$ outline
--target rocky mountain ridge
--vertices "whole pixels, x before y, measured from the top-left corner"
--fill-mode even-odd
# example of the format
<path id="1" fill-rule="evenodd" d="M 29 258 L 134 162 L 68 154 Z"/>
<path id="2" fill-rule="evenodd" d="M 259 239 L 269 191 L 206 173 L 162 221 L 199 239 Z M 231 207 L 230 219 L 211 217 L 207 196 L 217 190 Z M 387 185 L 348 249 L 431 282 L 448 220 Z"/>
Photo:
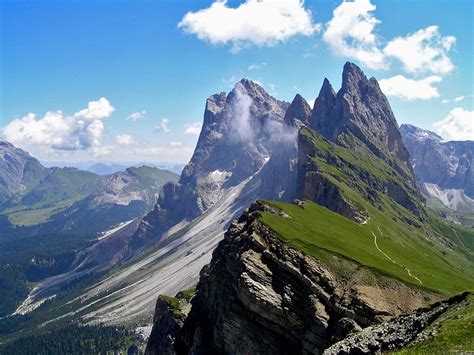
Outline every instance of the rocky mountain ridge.
<path id="1" fill-rule="evenodd" d="M 26 152 L 6 142 L 0 142 L 0 212 L 7 217 L 0 227 L 9 233 L 21 233 L 25 235 L 68 232 L 81 233 L 98 233 L 120 222 L 141 216 L 154 205 L 161 187 L 166 183 L 177 179 L 175 174 L 154 168 L 145 167 L 129 168 L 122 172 L 101 176 L 75 168 L 44 167 L 41 163 Z"/>
<path id="2" fill-rule="evenodd" d="M 444 287 L 439 285 L 434 277 L 448 272 L 463 278 L 463 265 L 459 268 L 445 259 L 447 235 L 432 228 L 410 163 L 408 154 L 389 104 L 374 78 L 367 79 L 360 69 L 348 62 L 344 67 L 342 88 L 336 94 L 326 79 L 311 113 L 298 95 L 287 111 L 286 120 L 298 129 L 297 167 L 293 182 L 297 207 L 280 203 L 264 202 L 256 203 L 232 224 L 215 250 L 210 264 L 202 269 L 195 295 L 192 300 L 182 296 L 162 298 L 158 301 L 153 332 L 147 350 L 147 354 L 270 353 L 318 353 L 367 326 L 412 312 L 442 298 Z M 469 264 L 460 251 L 465 246 L 451 243 L 450 261 L 464 265 Z M 442 311 L 433 310 L 434 315 L 412 320 L 427 327 Z M 462 290 L 464 282 L 472 283 L 472 277 L 466 274 L 467 280 L 452 284 L 453 290 Z M 417 334 L 407 322 L 403 326 L 413 339 Z M 319 218 L 333 220 L 335 225 L 317 220 Z M 427 264 L 425 258 L 436 260 L 436 264 Z M 322 208 L 300 200 L 314 201 Z M 405 247 L 403 256 L 401 245 Z"/>

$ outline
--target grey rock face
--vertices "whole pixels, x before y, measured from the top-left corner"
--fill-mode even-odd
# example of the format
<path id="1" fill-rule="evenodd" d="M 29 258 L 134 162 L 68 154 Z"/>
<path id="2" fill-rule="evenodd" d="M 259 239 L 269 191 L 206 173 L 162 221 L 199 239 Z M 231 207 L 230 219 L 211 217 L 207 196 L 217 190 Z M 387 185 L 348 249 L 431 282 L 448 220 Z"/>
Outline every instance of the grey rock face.
<path id="1" fill-rule="evenodd" d="M 311 120 L 311 127 L 333 142 L 342 142 L 344 134 L 350 133 L 356 137 L 365 144 L 379 157 L 387 156 L 388 159 L 397 158 L 410 170 L 409 157 L 408 152 L 401 138 L 397 123 L 388 101 L 382 92 L 375 78 L 367 79 L 361 69 L 354 64 L 349 62 L 345 64 L 342 76 L 342 86 L 336 96 L 327 78 L 324 82 L 315 104 Z"/>
<path id="2" fill-rule="evenodd" d="M 279 199 L 290 191 L 286 186 L 294 169 L 291 160 L 296 158 L 296 130 L 284 121 L 285 113 L 289 105 L 272 97 L 262 87 L 250 80 L 242 79 L 228 95 L 222 93 L 211 96 L 207 99 L 202 130 L 194 153 L 189 163 L 183 170 L 179 183 L 165 185 L 154 211 L 144 218 L 144 222 L 139 229 L 139 234 L 156 237 L 175 224 L 183 220 L 189 221 L 197 217 L 210 208 L 225 195 L 226 191 L 252 176 L 261 170 L 263 182 L 266 176 L 271 180 L 262 184 L 260 193 L 256 192 L 256 196 L 265 196 L 269 198 Z M 280 175 L 272 175 L 277 170 L 282 170 Z M 261 169 L 266 165 L 265 172 Z"/>
<path id="3" fill-rule="evenodd" d="M 159 354 L 162 355 L 170 355 L 175 353 L 176 340 L 179 336 L 185 320 L 191 308 L 191 304 L 190 301 L 193 295 L 186 295 L 180 292 L 174 297 L 166 297 L 162 296 L 158 298 L 155 309 L 152 332 L 149 339 L 145 353 L 147 355 Z"/>
<path id="4" fill-rule="evenodd" d="M 405 124 L 400 127 L 401 134 L 410 153 L 410 160 L 417 178 L 420 182 L 424 183 L 435 184 L 438 188 L 443 190 L 450 189 L 460 190 L 470 198 L 474 198 L 474 170 L 473 166 L 474 148 L 474 141 L 452 141 L 446 142 L 438 135 L 432 132 L 410 125 Z"/>
<path id="5" fill-rule="evenodd" d="M 301 95 L 297 94 L 288 108 L 286 112 L 284 117 L 284 121 L 289 125 L 295 126 L 295 127 L 299 128 L 303 125 L 309 126 L 311 115 L 311 108 L 304 98 Z"/>

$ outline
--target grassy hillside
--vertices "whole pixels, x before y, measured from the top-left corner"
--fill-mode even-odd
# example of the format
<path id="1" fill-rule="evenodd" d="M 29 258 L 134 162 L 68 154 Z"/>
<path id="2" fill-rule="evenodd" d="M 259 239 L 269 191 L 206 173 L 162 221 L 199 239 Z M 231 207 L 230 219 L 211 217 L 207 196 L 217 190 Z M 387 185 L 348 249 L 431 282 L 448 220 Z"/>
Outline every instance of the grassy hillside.
<path id="1" fill-rule="evenodd" d="M 390 217 L 371 209 L 370 213 L 371 219 L 365 224 L 358 224 L 349 219 L 311 202 L 306 202 L 303 207 L 280 202 L 268 202 L 285 212 L 289 217 L 284 217 L 267 213 L 263 214 L 262 221 L 279 234 L 284 241 L 323 261 L 330 261 L 325 255 L 328 251 L 345 257 L 361 264 L 419 287 L 422 287 L 448 294 L 454 294 L 467 289 L 474 289 L 474 276 L 472 265 L 461 255 L 443 246 L 436 239 L 430 240 L 426 235 L 427 229 L 404 225 L 393 221 Z M 412 277 L 408 274 L 406 267 L 411 271 Z M 474 238 L 474 234 L 470 234 L 470 238 Z M 388 260 L 387 256 L 395 261 Z"/>
<path id="2" fill-rule="evenodd" d="M 328 262 L 327 252 L 334 253 L 355 261 L 362 265 L 416 286 L 451 295 L 469 289 L 474 289 L 474 232 L 461 228 L 442 220 L 425 207 L 420 194 L 406 177 L 411 173 L 394 158 L 387 155 L 376 156 L 361 142 L 351 135 L 344 136 L 340 145 L 330 142 L 311 129 L 303 129 L 300 133 L 307 159 L 306 165 L 316 174 L 322 176 L 331 189 L 339 191 L 352 207 L 366 217 L 360 224 L 315 203 L 307 202 L 302 206 L 277 202 L 268 202 L 285 212 L 290 218 L 265 213 L 261 220 L 280 235 L 283 240 L 315 257 Z"/>
<path id="3" fill-rule="evenodd" d="M 5 206 L 0 206 L 0 210 L 8 219 L 8 223 L 0 221 L 0 227 L 9 234 L 30 234 L 61 233 L 69 231 L 76 233 L 89 233 L 94 234 L 120 222 L 138 217 L 152 208 L 156 200 L 156 196 L 165 183 L 178 181 L 178 176 L 172 172 L 144 166 L 142 167 L 130 168 L 126 171 L 106 176 L 99 176 L 92 173 L 72 168 L 51 168 L 49 174 L 30 186 L 24 191 L 10 200 Z M 130 201 L 116 203 L 107 196 L 117 196 L 117 200 L 131 196 Z"/>

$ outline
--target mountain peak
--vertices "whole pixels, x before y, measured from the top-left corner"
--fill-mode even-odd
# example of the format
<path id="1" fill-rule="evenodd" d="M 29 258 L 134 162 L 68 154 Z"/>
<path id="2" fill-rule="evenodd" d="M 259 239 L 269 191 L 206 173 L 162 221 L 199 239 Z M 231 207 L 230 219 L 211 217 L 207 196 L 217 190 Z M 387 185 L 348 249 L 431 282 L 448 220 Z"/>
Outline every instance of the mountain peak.
<path id="1" fill-rule="evenodd" d="M 286 112 L 284 117 L 284 121 L 289 125 L 297 127 L 301 126 L 302 124 L 309 125 L 309 121 L 311 116 L 311 107 L 303 97 L 299 94 L 297 94 L 291 103 Z"/>
<path id="2" fill-rule="evenodd" d="M 329 82 L 325 79 L 314 107 L 311 119 L 311 127 L 330 140 L 344 145 L 347 134 L 351 134 L 363 143 L 379 157 L 384 156 L 388 159 L 393 155 L 403 162 L 410 179 L 412 174 L 410 166 L 408 152 L 402 140 L 395 117 L 387 99 L 381 90 L 375 78 L 368 79 L 360 68 L 355 64 L 347 62 L 344 67 L 342 75 L 342 86 L 336 96 Z"/>
<path id="3" fill-rule="evenodd" d="M 237 82 L 234 88 L 235 90 L 235 87 L 240 86 L 244 87 L 248 92 L 261 91 L 265 91 L 263 87 L 258 83 L 257 82 L 250 79 L 244 78 L 243 78 L 238 82 Z"/>
<path id="4" fill-rule="evenodd" d="M 442 137 L 435 133 L 431 131 L 427 130 L 408 124 L 404 124 L 400 126 L 400 131 L 403 137 L 405 137 L 405 141 L 408 138 L 412 138 L 418 141 L 432 140 L 435 141 L 442 141 L 443 139 Z"/>
<path id="5" fill-rule="evenodd" d="M 369 81 L 361 69 L 356 65 L 352 63 L 348 62 L 344 66 L 342 76 L 342 89 L 341 87 L 342 92 L 359 93 L 365 91 L 366 86 L 367 86 Z"/>
<path id="6" fill-rule="evenodd" d="M 330 127 L 330 113 L 333 109 L 336 103 L 336 94 L 327 78 L 324 78 L 323 84 L 315 101 L 315 102 L 310 122 L 312 128 L 319 131 L 325 135 L 323 131 L 328 127 Z"/>
<path id="7" fill-rule="evenodd" d="M 10 143 L 6 141 L 0 141 L 0 147 L 13 148 L 14 148 L 13 144 Z"/>

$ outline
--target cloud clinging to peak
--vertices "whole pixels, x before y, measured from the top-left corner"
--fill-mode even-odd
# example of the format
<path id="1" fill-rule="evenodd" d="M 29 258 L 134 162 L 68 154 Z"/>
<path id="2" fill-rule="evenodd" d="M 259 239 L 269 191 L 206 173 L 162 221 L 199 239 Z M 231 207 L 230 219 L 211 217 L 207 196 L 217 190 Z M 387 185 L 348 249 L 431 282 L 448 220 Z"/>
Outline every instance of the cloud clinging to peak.
<path id="1" fill-rule="evenodd" d="M 188 12 L 179 23 L 178 27 L 191 34 L 195 34 L 200 39 L 215 44 L 231 44 L 231 51 L 236 52 L 251 45 L 264 46 L 271 46 L 277 43 L 285 41 L 296 35 L 312 35 L 321 27 L 313 22 L 311 12 L 304 8 L 304 0 L 247 0 L 235 8 L 228 5 L 227 0 L 216 0 L 209 7 L 193 12 Z"/>
<path id="2" fill-rule="evenodd" d="M 184 134 L 187 135 L 193 136 L 197 136 L 200 134 L 202 126 L 202 122 L 196 122 L 192 123 L 186 123 L 184 126 Z"/>

